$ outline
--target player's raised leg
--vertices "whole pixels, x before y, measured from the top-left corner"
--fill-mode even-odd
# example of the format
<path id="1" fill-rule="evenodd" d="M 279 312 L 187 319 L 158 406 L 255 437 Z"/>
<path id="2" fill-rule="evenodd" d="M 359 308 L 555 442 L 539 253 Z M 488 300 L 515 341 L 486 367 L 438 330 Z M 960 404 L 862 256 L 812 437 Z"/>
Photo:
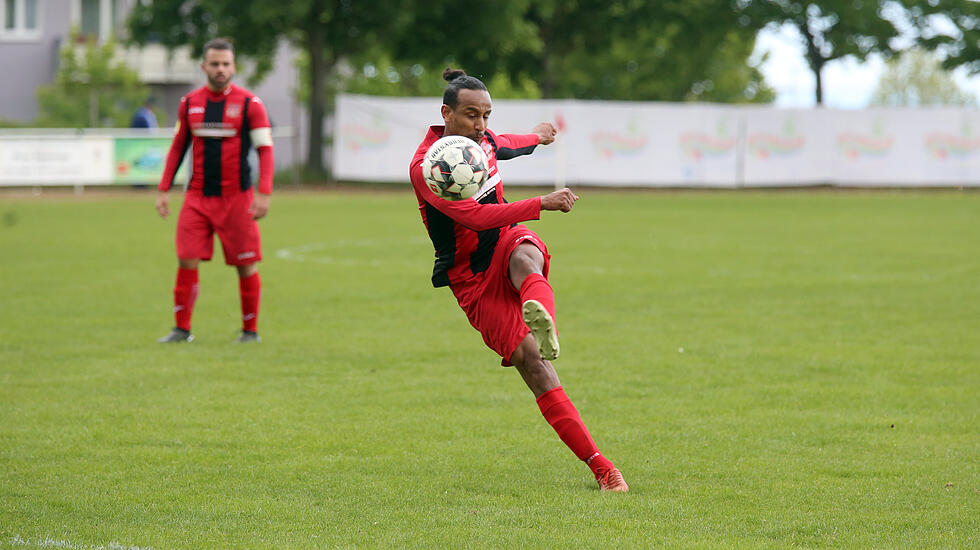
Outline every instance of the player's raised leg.
<path id="1" fill-rule="evenodd" d="M 510 257 L 509 272 L 512 284 L 519 291 L 524 322 L 528 325 L 536 342 L 541 356 L 548 360 L 556 359 L 560 352 L 558 338 L 554 292 L 543 272 L 545 264 L 544 253 L 532 243 L 522 243 L 515 248 Z"/>

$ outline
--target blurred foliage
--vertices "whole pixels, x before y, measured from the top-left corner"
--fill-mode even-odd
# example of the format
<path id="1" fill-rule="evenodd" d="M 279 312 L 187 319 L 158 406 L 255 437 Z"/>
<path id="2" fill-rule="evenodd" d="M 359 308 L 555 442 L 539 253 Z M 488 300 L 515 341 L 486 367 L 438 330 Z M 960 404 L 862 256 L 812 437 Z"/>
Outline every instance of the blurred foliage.
<path id="1" fill-rule="evenodd" d="M 902 0 L 902 4 L 907 10 L 911 25 L 916 31 L 916 37 L 918 44 L 926 49 L 940 52 L 943 58 L 942 65 L 946 70 L 964 66 L 970 74 L 980 73 L 980 3 L 976 0 Z"/>
<path id="2" fill-rule="evenodd" d="M 15 128 L 20 128 L 25 127 L 32 126 L 32 124 L 18 121 L 11 120 L 0 117 L 0 128 L 4 129 Z"/>
<path id="3" fill-rule="evenodd" d="M 37 90 L 39 113 L 36 124 L 41 127 L 78 128 L 115 127 L 128 127 L 132 114 L 149 96 L 149 88 L 141 82 L 138 73 L 123 62 L 116 60 L 116 42 L 110 39 L 99 45 L 94 37 L 82 39 L 77 29 L 73 29 L 67 42 L 60 50 L 60 66 L 53 83 Z"/>
<path id="4" fill-rule="evenodd" d="M 741 15 L 757 25 L 792 26 L 799 34 L 805 58 L 816 79 L 815 98 L 817 104 L 823 104 L 823 92 L 822 69 L 828 62 L 849 56 L 863 61 L 872 53 L 892 54 L 891 41 L 900 35 L 897 21 L 884 16 L 883 5 L 895 3 L 887 0 L 739 0 Z"/>
<path id="5" fill-rule="evenodd" d="M 934 54 L 919 48 L 915 48 L 905 52 L 899 57 L 889 61 L 871 98 L 871 105 L 880 106 L 909 107 L 932 106 L 978 106 L 978 97 L 960 88 L 949 72 L 943 69 L 941 63 Z"/>
<path id="6" fill-rule="evenodd" d="M 667 2 L 644 2 L 631 0 L 508 0 L 494 4 L 494 10 L 480 9 L 481 26 L 495 30 L 491 38 L 481 38 L 477 47 L 461 47 L 452 30 L 459 27 L 459 13 L 465 12 L 467 4 L 442 2 L 440 8 L 420 7 L 414 29 L 445 29 L 449 32 L 407 32 L 394 40 L 398 57 L 408 62 L 403 67 L 431 68 L 436 78 L 434 86 L 441 87 L 441 68 L 451 64 L 485 80 L 495 96 L 508 98 L 513 92 L 527 97 L 623 100 L 758 102 L 772 101 L 773 95 L 757 68 L 749 65 L 757 29 L 734 17 L 729 0 L 695 0 Z"/>
<path id="7" fill-rule="evenodd" d="M 816 79 L 815 98 L 817 104 L 823 104 L 823 89 L 822 70 L 828 62 L 846 57 L 863 61 L 874 52 L 889 59 L 915 43 L 928 50 L 939 52 L 947 69 L 965 65 L 972 73 L 980 72 L 980 2 L 972 0 L 733 0 L 738 19 L 755 28 L 788 25 L 798 31 L 805 58 Z"/>

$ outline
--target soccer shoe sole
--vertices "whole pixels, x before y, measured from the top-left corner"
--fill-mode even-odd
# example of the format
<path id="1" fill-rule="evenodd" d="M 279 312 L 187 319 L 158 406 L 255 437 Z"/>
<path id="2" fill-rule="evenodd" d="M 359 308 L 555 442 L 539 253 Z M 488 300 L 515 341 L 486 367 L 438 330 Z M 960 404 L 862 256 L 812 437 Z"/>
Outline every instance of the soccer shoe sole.
<path id="1" fill-rule="evenodd" d="M 535 300 L 529 300 L 523 303 L 522 309 L 524 321 L 529 328 L 538 345 L 539 352 L 542 358 L 548 360 L 555 360 L 559 355 L 560 349 L 554 322 L 551 316 L 541 303 Z"/>

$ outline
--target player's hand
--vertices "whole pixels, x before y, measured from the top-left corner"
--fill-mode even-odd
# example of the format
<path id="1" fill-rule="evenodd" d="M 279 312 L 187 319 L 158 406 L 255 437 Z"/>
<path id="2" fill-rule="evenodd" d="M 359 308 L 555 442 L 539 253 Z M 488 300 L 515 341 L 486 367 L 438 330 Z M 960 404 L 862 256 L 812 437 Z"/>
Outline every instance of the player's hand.
<path id="1" fill-rule="evenodd" d="M 270 195 L 261 193 L 256 193 L 254 196 L 253 201 L 249 209 L 249 213 L 255 221 L 264 217 L 267 213 L 269 209 L 270 199 Z"/>
<path id="2" fill-rule="evenodd" d="M 167 192 L 162 191 L 158 193 L 155 205 L 157 211 L 162 218 L 166 218 L 170 214 L 169 203 L 169 197 Z"/>
<path id="3" fill-rule="evenodd" d="M 555 211 L 559 210 L 563 212 L 569 212 L 574 204 L 579 198 L 569 188 L 563 188 L 541 197 L 541 209 Z"/>
<path id="4" fill-rule="evenodd" d="M 541 145 L 547 145 L 555 141 L 557 130 L 554 125 L 549 122 L 542 122 L 533 128 L 532 132 L 539 136 Z"/>

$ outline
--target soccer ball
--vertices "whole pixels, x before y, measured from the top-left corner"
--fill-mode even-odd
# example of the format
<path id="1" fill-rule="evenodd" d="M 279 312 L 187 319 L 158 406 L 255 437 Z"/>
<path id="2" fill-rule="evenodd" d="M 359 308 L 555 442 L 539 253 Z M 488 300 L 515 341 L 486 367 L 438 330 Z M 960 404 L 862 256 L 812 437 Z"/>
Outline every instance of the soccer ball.
<path id="1" fill-rule="evenodd" d="M 422 167 L 425 182 L 433 193 L 445 199 L 455 201 L 473 197 L 487 179 L 488 161 L 485 152 L 475 141 L 463 136 L 453 135 L 443 137 L 432 144 L 425 155 Z"/>

